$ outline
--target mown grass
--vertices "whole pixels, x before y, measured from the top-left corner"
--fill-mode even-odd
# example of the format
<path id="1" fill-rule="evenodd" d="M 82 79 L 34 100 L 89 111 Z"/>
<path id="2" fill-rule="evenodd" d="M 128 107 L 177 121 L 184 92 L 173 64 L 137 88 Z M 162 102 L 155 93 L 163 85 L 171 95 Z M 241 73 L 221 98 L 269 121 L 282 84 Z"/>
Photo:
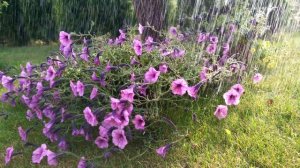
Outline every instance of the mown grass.
<path id="1" fill-rule="evenodd" d="M 178 130 L 177 132 L 169 125 L 162 123 L 153 124 L 155 128 L 159 128 L 155 135 L 147 135 L 148 139 L 139 138 L 130 144 L 123 152 L 119 152 L 108 160 L 100 159 L 99 162 L 101 167 L 300 167 L 300 53 L 300 45 L 296 46 L 294 44 L 300 44 L 300 35 L 294 37 L 285 42 L 273 43 L 271 50 L 277 49 L 277 54 L 272 56 L 275 63 L 273 68 L 265 70 L 264 75 L 265 77 L 262 83 L 258 85 L 253 85 L 249 79 L 244 82 L 246 92 L 241 101 L 240 105 L 236 107 L 230 107 L 228 118 L 219 122 L 213 115 L 216 105 L 224 103 L 220 95 L 215 97 L 210 97 L 206 95 L 202 95 L 201 99 L 194 106 L 192 111 L 186 111 L 172 107 L 166 107 L 166 112 L 165 116 L 171 119 L 176 125 Z M 31 153 L 34 147 L 24 148 L 21 143 L 17 133 L 17 127 L 21 125 L 26 128 L 35 125 L 25 120 L 25 109 L 20 106 L 13 108 L 3 105 L 3 110 L 10 114 L 7 119 L 0 119 L 0 143 L 1 159 L 4 158 L 4 152 L 6 147 L 13 145 L 17 151 L 24 151 L 24 155 L 15 156 L 8 167 L 35 167 L 31 162 Z M 70 148 L 81 156 L 91 157 L 103 154 L 94 145 L 78 142 Z M 165 159 L 156 156 L 154 149 L 159 146 L 178 139 L 182 139 L 173 146 Z M 59 160 L 59 167 L 76 167 L 78 159 L 71 156 L 65 156 Z M 35 142 L 38 144 L 46 141 L 37 129 L 30 133 L 30 141 Z M 15 49 L 5 49 L 6 56 L 21 58 L 15 51 Z M 16 49 L 22 56 L 22 50 L 26 50 L 32 54 L 37 56 L 41 53 L 34 54 L 35 50 L 23 48 L 21 49 Z M 0 62 L 8 60 L 3 57 L 0 50 Z M 197 121 L 192 120 L 192 113 L 196 113 Z M 40 167 L 47 167 L 45 161 Z M 10 65 L 14 65 L 14 61 L 8 61 Z M 25 62 L 28 60 L 17 60 L 21 62 Z M 0 162 L 0 166 L 3 166 L 3 162 Z"/>

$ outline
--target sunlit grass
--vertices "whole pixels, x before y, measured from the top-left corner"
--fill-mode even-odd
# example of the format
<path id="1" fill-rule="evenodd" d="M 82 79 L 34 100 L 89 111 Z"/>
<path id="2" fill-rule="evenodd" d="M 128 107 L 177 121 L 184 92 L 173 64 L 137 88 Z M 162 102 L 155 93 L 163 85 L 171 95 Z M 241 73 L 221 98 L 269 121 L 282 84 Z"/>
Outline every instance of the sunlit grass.
<path id="1" fill-rule="evenodd" d="M 295 46 L 295 44 L 300 44 L 300 36 L 290 38 L 288 42 L 281 42 L 272 44 L 272 49 L 277 48 L 278 53 L 272 56 L 276 66 L 265 70 L 263 82 L 257 85 L 253 85 L 249 79 L 245 81 L 246 92 L 241 101 L 240 105 L 236 107 L 230 107 L 228 118 L 219 122 L 213 115 L 216 105 L 224 103 L 221 96 L 210 98 L 203 95 L 197 104 L 194 104 L 193 111 L 186 111 L 169 107 L 165 107 L 166 113 L 166 117 L 170 118 L 177 126 L 179 132 L 174 132 L 173 128 L 166 124 L 162 123 L 156 125 L 159 129 L 155 135 L 147 135 L 148 139 L 139 139 L 129 145 L 123 152 L 119 152 L 107 160 L 100 159 L 101 167 L 300 167 L 300 53 L 300 46 Z M 27 128 L 35 124 L 26 121 L 25 116 L 25 109 L 20 106 L 13 108 L 4 105 L 4 111 L 10 114 L 7 119 L 0 119 L 0 142 L 1 160 L 4 156 L 4 150 L 9 146 L 15 146 L 16 151 L 26 151 L 24 155 L 15 156 L 8 167 L 32 167 L 31 160 L 31 153 L 34 148 L 30 147 L 25 149 L 21 144 L 20 140 L 17 134 L 17 127 L 21 125 Z M 82 156 L 90 157 L 102 154 L 101 150 L 97 149 L 94 144 L 79 143 L 70 147 Z M 182 139 L 172 147 L 165 160 L 155 155 L 155 148 L 166 143 L 177 140 Z M 69 156 L 63 158 L 59 159 L 59 167 L 75 167 L 79 159 Z M 28 49 L 25 48 L 21 49 L 16 49 L 16 54 L 13 50 L 5 49 L 9 56 L 18 58 L 21 64 L 28 60 L 21 60 L 22 50 L 26 50 L 32 54 L 39 55 L 39 53 L 33 53 Z M 35 129 L 30 135 L 30 140 L 37 143 L 42 143 L 46 140 L 39 131 L 41 129 Z M 0 54 L 0 63 L 8 61 L 10 65 L 14 64 L 13 60 L 9 61 Z M 196 113 L 197 121 L 192 121 L 192 113 Z M 179 135 L 188 135 L 185 139 Z M 3 166 L 3 161 L 0 165 Z"/>

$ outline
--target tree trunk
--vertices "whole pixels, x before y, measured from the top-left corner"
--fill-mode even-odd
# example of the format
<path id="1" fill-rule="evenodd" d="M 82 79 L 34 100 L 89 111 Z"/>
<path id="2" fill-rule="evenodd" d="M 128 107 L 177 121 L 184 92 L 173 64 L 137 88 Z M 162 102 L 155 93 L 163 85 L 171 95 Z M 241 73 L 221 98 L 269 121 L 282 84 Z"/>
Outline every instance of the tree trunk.
<path id="1" fill-rule="evenodd" d="M 142 37 L 143 40 L 149 36 L 151 36 L 155 41 L 159 41 L 160 37 L 159 33 L 156 31 L 161 31 L 163 27 L 166 14 L 166 8 L 167 0 L 133 0 L 133 3 L 137 19 L 140 24 L 144 26 L 150 25 L 150 26 L 154 27 L 155 31 L 150 28 L 145 28 L 143 32 Z"/>

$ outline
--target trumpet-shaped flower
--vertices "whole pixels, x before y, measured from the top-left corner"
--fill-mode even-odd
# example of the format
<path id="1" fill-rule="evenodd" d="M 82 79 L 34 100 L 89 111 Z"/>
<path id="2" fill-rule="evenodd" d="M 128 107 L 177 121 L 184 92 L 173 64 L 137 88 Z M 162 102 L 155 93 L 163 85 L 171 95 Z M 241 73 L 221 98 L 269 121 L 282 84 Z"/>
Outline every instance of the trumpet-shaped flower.
<path id="1" fill-rule="evenodd" d="M 112 131 L 113 144 L 120 148 L 120 149 L 124 149 L 125 147 L 128 143 L 127 139 L 125 135 L 125 131 L 122 129 L 116 129 Z"/>
<path id="2" fill-rule="evenodd" d="M 225 101 L 226 105 L 238 105 L 240 101 L 240 95 L 236 90 L 230 89 L 230 90 L 225 93 L 224 93 L 223 97 Z"/>
<path id="3" fill-rule="evenodd" d="M 156 83 L 159 77 L 160 73 L 160 71 L 158 71 L 155 69 L 156 68 L 150 67 L 148 71 L 145 73 L 144 77 L 144 81 L 147 83 L 153 84 Z"/>
<path id="4" fill-rule="evenodd" d="M 228 110 L 227 106 L 223 105 L 218 105 L 216 111 L 215 110 L 214 115 L 220 120 L 226 118 L 228 111 Z"/>
<path id="5" fill-rule="evenodd" d="M 84 116 L 86 120 L 91 126 L 95 126 L 98 125 L 98 122 L 96 117 L 93 113 L 89 107 L 86 107 L 83 112 L 84 114 Z"/>
<path id="6" fill-rule="evenodd" d="M 182 96 L 186 93 L 188 89 L 188 85 L 186 81 L 182 78 L 181 79 L 177 79 L 172 82 L 171 87 L 172 92 L 174 95 L 178 95 Z"/>

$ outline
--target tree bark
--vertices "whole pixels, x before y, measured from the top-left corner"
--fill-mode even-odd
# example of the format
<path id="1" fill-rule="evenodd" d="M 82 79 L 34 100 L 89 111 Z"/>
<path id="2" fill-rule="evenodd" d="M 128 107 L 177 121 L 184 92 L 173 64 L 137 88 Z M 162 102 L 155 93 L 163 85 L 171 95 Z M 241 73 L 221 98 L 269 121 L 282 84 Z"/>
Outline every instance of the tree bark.
<path id="1" fill-rule="evenodd" d="M 155 41 L 159 41 L 160 37 L 159 33 L 156 31 L 161 31 L 163 27 L 165 19 L 166 13 L 167 0 L 133 0 L 133 3 L 135 11 L 136 16 L 139 23 L 144 26 L 150 25 L 150 26 L 154 27 L 155 31 L 150 28 L 145 28 L 143 32 L 142 37 L 143 40 L 149 36 L 151 36 Z"/>

